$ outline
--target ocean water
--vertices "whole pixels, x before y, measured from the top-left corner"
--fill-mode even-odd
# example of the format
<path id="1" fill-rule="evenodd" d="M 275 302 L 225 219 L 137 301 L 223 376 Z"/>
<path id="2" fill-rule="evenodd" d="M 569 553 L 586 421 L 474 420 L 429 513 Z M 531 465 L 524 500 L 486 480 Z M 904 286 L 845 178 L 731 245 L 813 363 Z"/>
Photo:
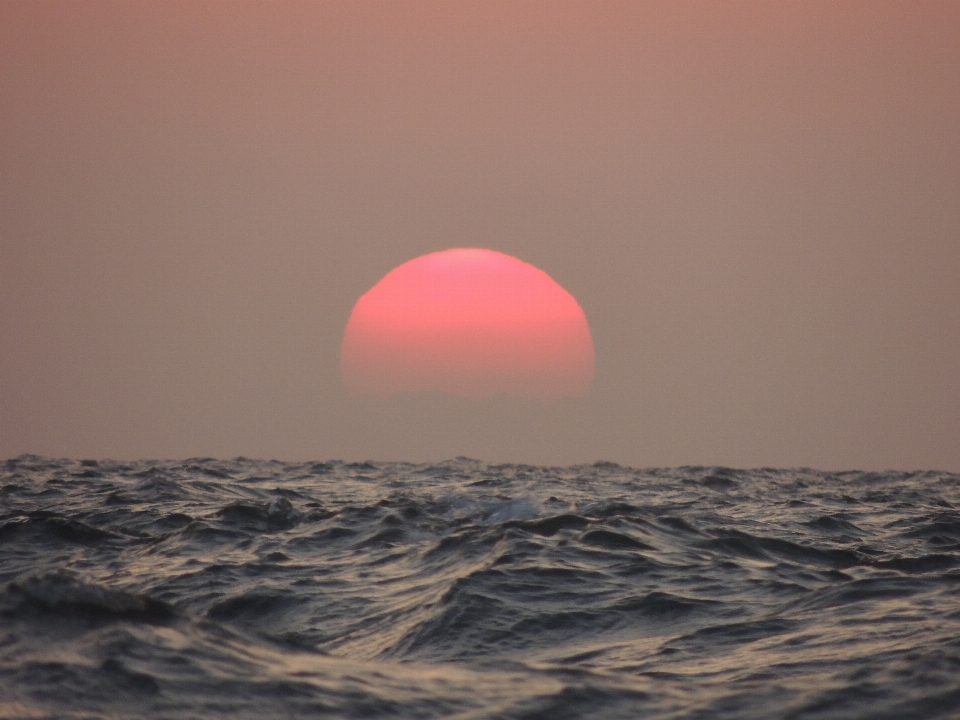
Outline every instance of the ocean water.
<path id="1" fill-rule="evenodd" d="M 77 461 L 24 456 L 0 464 L 0 718 L 764 718 L 960 718 L 960 476 L 939 472 L 883 473 L 701 467 L 638 470 L 607 463 L 562 468 L 488 464 L 464 458 L 435 465 L 194 459 L 186 461 Z"/>

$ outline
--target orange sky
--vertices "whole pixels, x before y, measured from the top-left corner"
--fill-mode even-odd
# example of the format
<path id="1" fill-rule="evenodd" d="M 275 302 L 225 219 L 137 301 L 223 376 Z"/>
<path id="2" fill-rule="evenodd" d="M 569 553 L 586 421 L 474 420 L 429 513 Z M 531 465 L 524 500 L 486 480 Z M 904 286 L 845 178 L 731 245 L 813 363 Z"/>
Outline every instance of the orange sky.
<path id="1" fill-rule="evenodd" d="M 711 2 L 60 3 L 4 2 L 0 11 L 0 457 L 32 452 L 61 456 L 176 457 L 195 455 L 420 460 L 466 454 L 486 459 L 560 463 L 606 459 L 638 465 L 699 464 L 960 469 L 960 4 L 953 2 Z M 391 268 L 426 252 L 464 246 L 491 247 L 542 268 L 575 296 L 588 316 L 596 348 L 596 380 L 589 396 L 548 405 L 500 399 L 474 403 L 427 395 L 381 404 L 352 401 L 339 379 L 339 343 L 353 303 Z"/>

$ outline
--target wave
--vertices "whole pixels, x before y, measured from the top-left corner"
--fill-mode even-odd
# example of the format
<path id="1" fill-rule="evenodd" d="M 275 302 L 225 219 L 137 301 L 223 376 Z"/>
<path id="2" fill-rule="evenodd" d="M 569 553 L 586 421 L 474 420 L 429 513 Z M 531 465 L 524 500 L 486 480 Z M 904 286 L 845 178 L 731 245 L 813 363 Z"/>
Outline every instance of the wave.
<path id="1" fill-rule="evenodd" d="M 960 571 L 960 477 L 945 473 L 823 473 L 811 470 L 739 470 L 707 467 L 634 469 L 609 463 L 563 468 L 486 464 L 466 458 L 433 465 L 194 459 L 181 462 L 72 461 L 23 456 L 0 467 L 0 717 L 422 717 L 492 718 L 587 717 L 937 718 L 960 713 L 960 614 L 955 603 Z"/>

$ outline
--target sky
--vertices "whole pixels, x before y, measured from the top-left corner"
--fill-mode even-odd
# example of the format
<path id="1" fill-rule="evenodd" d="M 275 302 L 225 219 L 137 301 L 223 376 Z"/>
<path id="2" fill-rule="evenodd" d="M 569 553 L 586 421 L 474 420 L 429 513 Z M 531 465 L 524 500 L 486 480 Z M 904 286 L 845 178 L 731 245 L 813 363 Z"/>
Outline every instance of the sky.
<path id="1" fill-rule="evenodd" d="M 565 464 L 605 460 L 636 466 L 711 465 L 960 471 L 960 3 L 908 1 L 472 2 L 38 2 L 0 2 L 0 458 L 24 454 L 121 459 L 196 457 L 435 461 L 462 455 L 493 462 Z M 376 400 L 351 397 L 340 378 L 339 347 L 354 302 L 390 270 L 418 255 L 454 247 L 484 247 L 510 254 L 545 271 L 579 301 L 589 321 L 596 352 L 596 380 L 587 396 L 546 402 L 500 396 L 478 401 L 429 392 Z"/>

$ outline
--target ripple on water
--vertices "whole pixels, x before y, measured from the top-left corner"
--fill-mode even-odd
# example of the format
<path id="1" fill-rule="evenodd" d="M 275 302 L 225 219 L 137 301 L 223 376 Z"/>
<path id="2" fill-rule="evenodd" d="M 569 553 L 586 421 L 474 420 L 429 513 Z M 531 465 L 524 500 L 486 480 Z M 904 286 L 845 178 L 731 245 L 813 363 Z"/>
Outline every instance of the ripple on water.
<path id="1" fill-rule="evenodd" d="M 23 456 L 0 465 L 0 717 L 197 717 L 215 717 L 580 718 L 945 718 L 960 715 L 960 567 L 960 477 L 945 473 L 819 473 L 812 470 L 741 470 L 713 467 L 637 470 L 609 463 L 563 468 L 486 464 L 465 457 L 434 465 L 196 459 L 180 462 L 72 461 Z"/>

